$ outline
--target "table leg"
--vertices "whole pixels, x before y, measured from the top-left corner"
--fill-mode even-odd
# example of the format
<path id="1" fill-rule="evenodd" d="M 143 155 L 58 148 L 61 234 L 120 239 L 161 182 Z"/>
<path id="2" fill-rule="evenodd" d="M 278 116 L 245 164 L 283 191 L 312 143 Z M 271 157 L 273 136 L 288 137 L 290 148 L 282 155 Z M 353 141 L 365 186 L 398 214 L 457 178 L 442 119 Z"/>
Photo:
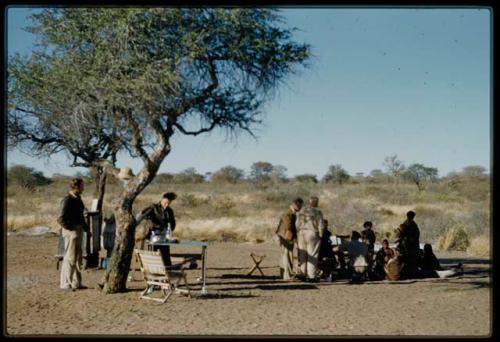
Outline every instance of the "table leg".
<path id="1" fill-rule="evenodd" d="M 201 292 L 202 295 L 206 295 L 208 292 L 206 284 L 206 248 L 204 245 L 202 248 L 202 278 L 203 282 Z"/>

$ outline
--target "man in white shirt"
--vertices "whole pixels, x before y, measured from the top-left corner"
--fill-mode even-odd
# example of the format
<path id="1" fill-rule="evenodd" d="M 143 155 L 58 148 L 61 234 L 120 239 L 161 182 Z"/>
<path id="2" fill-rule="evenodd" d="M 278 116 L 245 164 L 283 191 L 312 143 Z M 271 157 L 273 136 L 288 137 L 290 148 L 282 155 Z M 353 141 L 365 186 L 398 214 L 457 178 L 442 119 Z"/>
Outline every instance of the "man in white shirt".
<path id="1" fill-rule="evenodd" d="M 317 271 L 317 267 L 321 240 L 325 227 L 323 215 L 320 209 L 318 208 L 319 200 L 317 196 L 311 196 L 308 207 L 298 213 L 297 217 L 298 245 L 298 256 L 300 267 L 300 272 L 302 277 L 306 277 L 305 281 L 318 282 Z"/>

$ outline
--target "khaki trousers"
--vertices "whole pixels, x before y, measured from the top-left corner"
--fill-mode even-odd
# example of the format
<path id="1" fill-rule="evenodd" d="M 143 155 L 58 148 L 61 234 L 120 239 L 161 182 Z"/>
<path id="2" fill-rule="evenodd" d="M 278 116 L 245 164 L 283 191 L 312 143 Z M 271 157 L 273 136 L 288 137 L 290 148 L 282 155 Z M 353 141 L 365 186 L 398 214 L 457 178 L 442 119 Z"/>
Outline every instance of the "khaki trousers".
<path id="1" fill-rule="evenodd" d="M 307 276 L 306 278 L 313 279 L 317 277 L 317 268 L 320 245 L 321 240 L 317 232 L 313 230 L 309 229 L 304 229 L 299 231 L 298 236 L 298 259 L 300 267 L 300 271 L 302 275 Z"/>
<path id="2" fill-rule="evenodd" d="M 280 250 L 281 254 L 280 271 L 280 276 L 285 280 L 290 280 L 292 276 L 293 272 L 293 251 L 294 245 L 293 241 L 287 241 L 280 237 Z"/>
<path id="3" fill-rule="evenodd" d="M 82 227 L 78 227 L 72 231 L 63 228 L 62 233 L 64 240 L 64 255 L 62 263 L 60 278 L 60 288 L 70 288 L 68 287 L 77 288 L 81 286 L 82 252 Z"/>

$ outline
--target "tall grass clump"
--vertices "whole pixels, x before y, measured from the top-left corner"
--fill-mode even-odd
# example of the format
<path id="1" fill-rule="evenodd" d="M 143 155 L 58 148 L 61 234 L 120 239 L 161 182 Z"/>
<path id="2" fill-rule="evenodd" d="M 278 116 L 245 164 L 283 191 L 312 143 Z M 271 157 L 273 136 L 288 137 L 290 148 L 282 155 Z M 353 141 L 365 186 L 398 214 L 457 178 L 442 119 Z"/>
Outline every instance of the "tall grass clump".
<path id="1" fill-rule="evenodd" d="M 445 251 L 467 251 L 467 249 L 470 245 L 470 236 L 465 226 L 460 223 L 456 223 L 445 232 L 445 234 L 438 239 L 438 249 Z"/>

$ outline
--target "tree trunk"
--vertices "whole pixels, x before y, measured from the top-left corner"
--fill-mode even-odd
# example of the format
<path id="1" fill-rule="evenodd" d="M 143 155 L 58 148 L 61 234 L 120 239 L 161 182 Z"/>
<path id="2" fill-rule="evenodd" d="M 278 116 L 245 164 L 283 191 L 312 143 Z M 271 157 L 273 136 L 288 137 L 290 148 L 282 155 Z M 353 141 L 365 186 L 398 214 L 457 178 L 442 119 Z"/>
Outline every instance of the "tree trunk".
<path id="1" fill-rule="evenodd" d="M 135 239 L 135 232 L 136 222 L 131 211 L 131 203 L 134 202 L 128 199 L 124 199 L 120 208 L 117 209 L 115 213 L 117 226 L 115 244 L 105 276 L 103 290 L 106 293 L 111 293 L 122 292 L 126 290 L 126 283 L 134 247 Z M 130 203 L 130 206 L 129 206 L 125 203 Z"/>
<path id="2" fill-rule="evenodd" d="M 98 205 L 97 209 L 101 214 L 102 212 L 103 204 L 105 192 L 107 175 L 103 167 L 97 167 L 96 170 L 95 184 L 96 188 L 96 197 L 98 200 Z"/>
<path id="3" fill-rule="evenodd" d="M 133 203 L 136 198 L 154 178 L 163 160 L 170 151 L 170 146 L 166 142 L 162 141 L 157 147 L 148 164 L 144 166 L 137 176 L 127 184 L 120 196 L 117 207 L 115 207 L 116 231 L 115 245 L 112 254 L 107 270 L 104 276 L 102 290 L 106 293 L 126 292 L 126 284 L 132 258 L 135 241 L 135 231 L 137 223 L 132 212 Z"/>

